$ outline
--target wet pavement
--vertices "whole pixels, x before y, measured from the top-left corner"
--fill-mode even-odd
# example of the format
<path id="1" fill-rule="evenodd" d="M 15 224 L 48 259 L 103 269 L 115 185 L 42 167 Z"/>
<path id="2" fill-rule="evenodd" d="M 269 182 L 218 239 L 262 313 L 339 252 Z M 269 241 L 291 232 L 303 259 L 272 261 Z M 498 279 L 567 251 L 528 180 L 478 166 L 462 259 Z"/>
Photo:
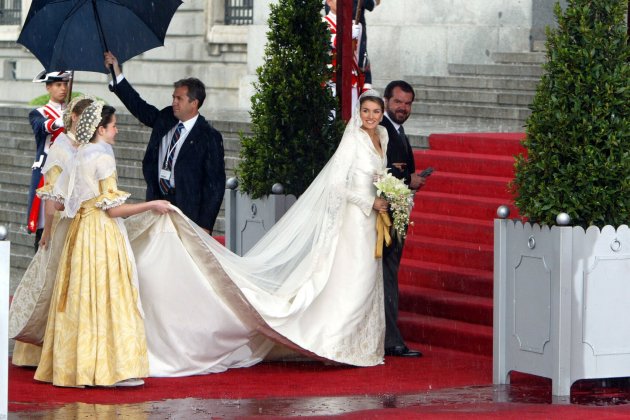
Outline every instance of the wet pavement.
<path id="1" fill-rule="evenodd" d="M 8 419 L 85 419 L 89 418 L 110 419 L 180 419 L 310 417 L 353 415 L 357 418 L 365 417 L 406 417 L 405 412 L 412 418 L 430 413 L 445 415 L 457 413 L 461 415 L 466 413 L 475 415 L 507 413 L 514 409 L 521 413 L 540 413 L 542 418 L 546 418 L 543 413 L 557 412 L 557 408 L 570 406 L 574 414 L 582 408 L 626 406 L 628 410 L 616 415 L 630 415 L 630 387 L 627 380 L 613 380 L 604 381 L 587 381 L 575 384 L 570 399 L 552 399 L 550 386 L 544 382 L 494 386 L 490 385 L 434 390 L 421 393 L 400 395 L 388 394 L 372 396 L 316 397 L 256 399 L 178 399 L 132 404 L 111 405 L 78 403 L 55 406 L 43 404 L 15 404 Z"/>

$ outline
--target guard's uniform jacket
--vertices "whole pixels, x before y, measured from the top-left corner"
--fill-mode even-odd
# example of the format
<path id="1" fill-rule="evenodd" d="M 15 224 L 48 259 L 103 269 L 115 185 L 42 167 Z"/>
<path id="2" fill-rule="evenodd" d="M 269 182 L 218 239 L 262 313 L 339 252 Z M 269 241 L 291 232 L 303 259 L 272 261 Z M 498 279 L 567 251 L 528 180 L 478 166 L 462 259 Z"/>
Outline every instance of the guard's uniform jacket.
<path id="1" fill-rule="evenodd" d="M 35 109 L 29 113 L 29 121 L 31 125 L 35 136 L 36 148 L 35 160 L 32 166 L 32 172 L 27 210 L 28 219 L 27 224 L 28 231 L 34 233 L 39 228 L 43 227 L 43 213 L 41 200 L 35 194 L 36 189 L 44 186 L 44 178 L 41 171 L 46 159 L 48 150 L 60 133 L 64 131 L 64 127 L 54 128 L 54 121 L 62 116 L 64 105 L 50 101 L 45 106 Z"/>

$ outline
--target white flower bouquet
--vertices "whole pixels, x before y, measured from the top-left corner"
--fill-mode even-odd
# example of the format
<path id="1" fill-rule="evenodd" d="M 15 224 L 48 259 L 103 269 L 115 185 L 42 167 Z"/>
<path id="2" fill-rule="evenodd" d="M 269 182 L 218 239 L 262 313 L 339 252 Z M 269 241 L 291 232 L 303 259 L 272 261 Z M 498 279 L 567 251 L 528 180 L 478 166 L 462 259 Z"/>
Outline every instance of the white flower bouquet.
<path id="1" fill-rule="evenodd" d="M 377 196 L 383 198 L 388 201 L 393 217 L 393 224 L 399 240 L 403 240 L 407 232 L 407 227 L 410 222 L 410 214 L 413 204 L 413 191 L 401 180 L 395 177 L 390 173 L 377 175 L 375 185 L 377 189 Z"/>

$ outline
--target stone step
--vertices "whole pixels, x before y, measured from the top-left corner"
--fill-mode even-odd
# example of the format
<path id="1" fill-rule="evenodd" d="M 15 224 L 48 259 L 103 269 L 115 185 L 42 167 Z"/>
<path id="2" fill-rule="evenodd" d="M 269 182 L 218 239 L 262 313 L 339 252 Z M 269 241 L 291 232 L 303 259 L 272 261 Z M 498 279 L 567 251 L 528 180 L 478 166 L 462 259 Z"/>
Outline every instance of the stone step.
<path id="1" fill-rule="evenodd" d="M 25 151 L 17 149 L 8 149 L 3 149 L 3 154 L 0 154 L 0 166 L 5 169 L 9 167 L 26 168 L 30 168 L 34 162 L 33 153 L 29 153 Z"/>
<path id="2" fill-rule="evenodd" d="M 11 269 L 10 291 L 14 292 L 26 269 L 30 263 L 32 259 L 31 255 L 20 254 L 12 252 L 11 257 Z"/>
<path id="3" fill-rule="evenodd" d="M 28 124 L 28 115 L 33 107 L 26 105 L 20 105 L 18 106 L 0 106 L 0 116 L 3 123 L 14 121 L 18 122 L 22 121 Z M 3 118 L 8 117 L 10 118 Z"/>
<path id="4" fill-rule="evenodd" d="M 500 91 L 478 90 L 463 90 L 455 88 L 442 88 L 440 89 L 428 88 L 420 90 L 416 93 L 416 102 L 424 103 L 425 101 L 459 103 L 479 103 L 488 104 L 511 105 L 526 106 L 532 103 L 534 97 L 534 93 L 525 93 L 521 91 Z"/>
<path id="5" fill-rule="evenodd" d="M 2 220 L 2 223 L 9 223 L 14 224 L 17 226 L 25 225 L 26 223 L 25 205 L 21 205 L 13 203 L 3 202 L 0 205 L 0 220 Z"/>
<path id="6" fill-rule="evenodd" d="M 422 102 L 414 105 L 412 112 L 415 115 L 452 116 L 502 120 L 506 120 L 525 121 L 531 113 L 531 109 L 524 107 L 505 107 L 484 105 L 465 103 L 450 103 L 446 104 L 434 102 Z"/>
<path id="7" fill-rule="evenodd" d="M 463 76 L 408 76 L 407 81 L 415 87 L 419 91 L 426 87 L 432 87 L 466 89 L 473 89 L 475 90 L 488 89 L 519 91 L 528 91 L 535 92 L 539 80 L 538 78 L 506 77 L 485 77 Z"/>
<path id="8" fill-rule="evenodd" d="M 12 230 L 11 240 L 12 246 L 16 244 L 28 247 L 32 247 L 34 240 L 34 235 L 26 231 L 26 229 L 20 229 L 19 226 L 17 230 Z"/>
<path id="9" fill-rule="evenodd" d="M 405 129 L 408 134 L 413 147 L 420 149 L 425 149 L 429 148 L 428 138 L 431 134 L 442 133 L 485 132 L 514 132 L 523 130 L 523 122 L 516 120 L 507 120 L 476 118 L 456 116 L 434 115 L 424 115 L 412 113 L 409 119 L 405 124 Z M 414 137 L 420 144 L 414 142 Z"/>
<path id="10" fill-rule="evenodd" d="M 0 182 L 0 189 L 2 192 L 2 201 L 6 203 L 19 204 L 23 205 L 25 211 L 28 200 L 28 189 L 23 186 L 17 189 L 16 186 L 7 185 Z"/>
<path id="11" fill-rule="evenodd" d="M 0 131 L 6 134 L 20 134 L 29 135 L 33 136 L 33 132 L 30 124 L 28 121 L 27 117 L 22 118 L 22 117 L 9 117 L 0 121 Z"/>
<path id="12" fill-rule="evenodd" d="M 505 64 L 511 63 L 516 64 L 544 64 L 546 61 L 546 54 L 543 52 L 495 52 L 490 55 L 492 60 L 496 63 Z"/>
<path id="13" fill-rule="evenodd" d="M 534 65 L 500 64 L 453 64 L 448 64 L 448 70 L 450 74 L 455 75 L 503 76 L 506 77 L 525 77 L 538 79 L 542 76 L 544 71 L 540 65 Z"/>
<path id="14" fill-rule="evenodd" d="M 30 169 L 27 174 L 27 172 L 14 172 L 8 171 L 3 167 L 0 171 L 0 184 L 4 189 L 7 185 L 14 189 L 22 188 L 27 189 L 30 184 L 30 177 L 31 179 Z"/>
<path id="15" fill-rule="evenodd" d="M 546 47 L 546 41 L 540 40 L 535 40 L 533 43 L 532 47 L 532 51 L 535 52 L 546 52 L 547 48 Z"/>

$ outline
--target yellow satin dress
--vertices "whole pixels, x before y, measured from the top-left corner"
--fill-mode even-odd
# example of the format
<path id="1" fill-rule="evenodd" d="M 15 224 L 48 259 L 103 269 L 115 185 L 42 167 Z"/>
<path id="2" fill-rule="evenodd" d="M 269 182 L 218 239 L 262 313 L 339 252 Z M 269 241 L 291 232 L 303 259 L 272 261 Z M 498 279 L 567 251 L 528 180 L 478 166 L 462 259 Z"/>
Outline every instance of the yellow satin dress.
<path id="1" fill-rule="evenodd" d="M 35 379 L 61 386 L 108 386 L 129 378 L 140 378 L 148 376 L 148 359 L 144 325 L 138 302 L 138 291 L 133 282 L 134 270 L 133 261 L 128 254 L 126 235 L 122 221 L 111 217 L 100 207 L 106 203 L 123 203 L 128 194 L 117 190 L 116 173 L 98 182 L 101 195 L 83 202 L 79 211 L 70 225 L 60 261 L 50 307 L 40 362 L 35 374 Z"/>

